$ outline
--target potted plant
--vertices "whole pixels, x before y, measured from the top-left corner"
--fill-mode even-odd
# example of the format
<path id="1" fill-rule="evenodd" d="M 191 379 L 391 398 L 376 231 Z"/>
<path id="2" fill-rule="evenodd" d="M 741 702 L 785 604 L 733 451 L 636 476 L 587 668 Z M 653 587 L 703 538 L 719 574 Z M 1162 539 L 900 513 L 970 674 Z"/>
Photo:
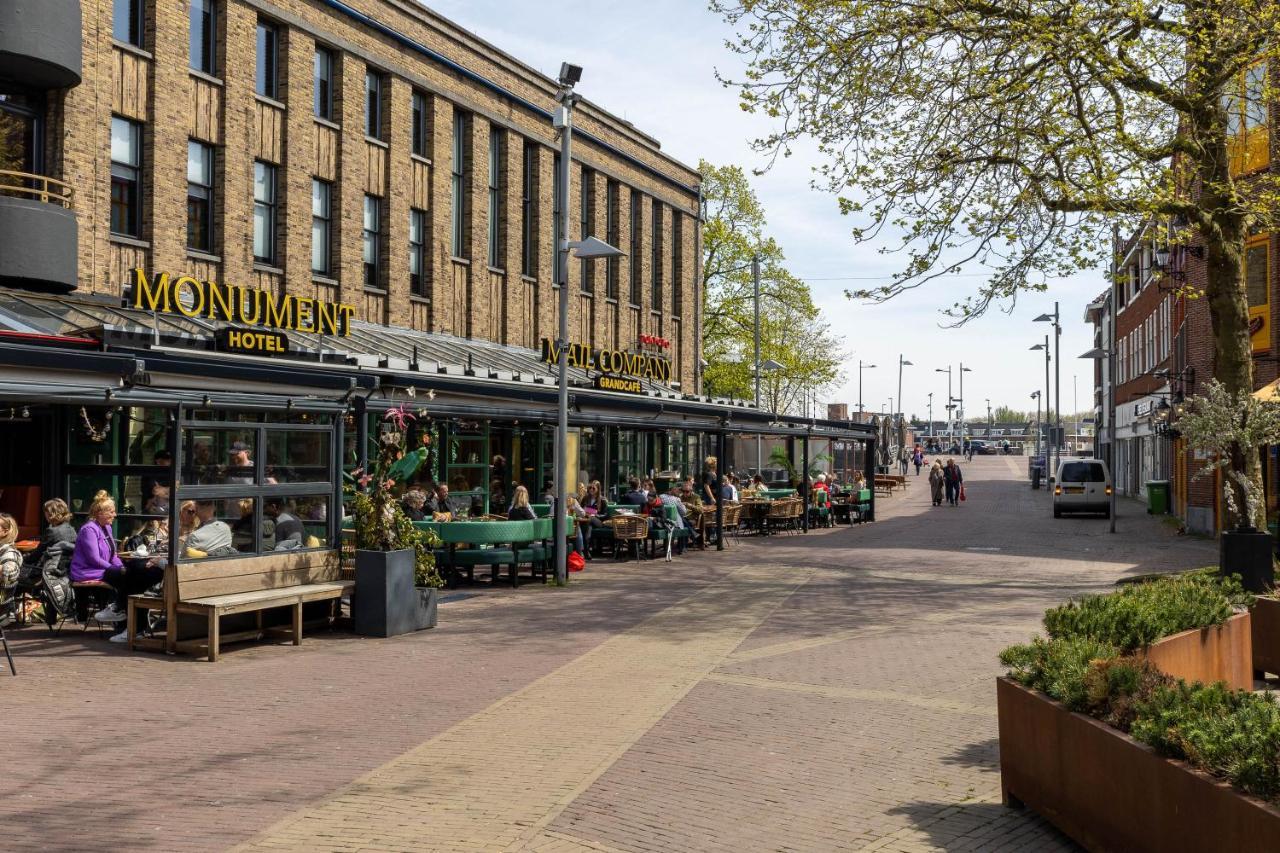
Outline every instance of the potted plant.
<path id="1" fill-rule="evenodd" d="M 1220 542 L 1220 569 L 1224 574 L 1240 574 L 1245 589 L 1255 593 L 1268 592 L 1274 586 L 1273 537 L 1267 532 L 1263 501 L 1253 477 L 1243 470 L 1243 448 L 1280 444 L 1280 405 L 1257 399 L 1246 391 L 1232 395 L 1216 380 L 1210 380 L 1204 394 L 1188 398 L 1184 412 L 1178 420 L 1178 429 L 1190 448 L 1207 456 L 1206 464 L 1195 476 L 1211 476 L 1217 470 L 1222 470 L 1222 493 L 1230 518 L 1235 519 L 1236 529 L 1222 532 Z M 1237 491 L 1243 497 L 1244 507 L 1236 499 Z"/>
<path id="2" fill-rule="evenodd" d="M 417 529 L 404 512 L 394 490 L 398 482 L 408 479 L 418 470 L 426 456 L 426 448 L 406 450 L 407 426 L 416 418 L 402 407 L 387 411 L 385 428 L 379 433 L 377 452 L 368 472 L 356 471 L 350 492 L 356 543 L 356 586 L 352 598 L 352 613 L 355 632 L 363 635 L 387 637 L 431 627 L 436 625 L 438 592 L 443 583 L 435 567 L 434 550 L 437 540 L 433 533 Z"/>

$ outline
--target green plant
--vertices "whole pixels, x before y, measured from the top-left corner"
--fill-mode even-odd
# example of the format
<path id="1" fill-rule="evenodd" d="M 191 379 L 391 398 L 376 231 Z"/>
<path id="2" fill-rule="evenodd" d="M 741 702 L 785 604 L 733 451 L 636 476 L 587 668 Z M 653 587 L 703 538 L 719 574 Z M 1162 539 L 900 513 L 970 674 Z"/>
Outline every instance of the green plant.
<path id="1" fill-rule="evenodd" d="M 1094 660 L 1084 675 L 1083 682 L 1087 713 L 1122 731 L 1129 731 L 1137 718 L 1139 703 L 1151 695 L 1156 688 L 1172 682 L 1172 678 L 1159 671 L 1148 659 L 1129 656 L 1123 656 L 1104 660 Z"/>
<path id="2" fill-rule="evenodd" d="M 1159 639 L 1186 630 L 1221 624 L 1239 608 L 1252 603 L 1252 597 L 1243 590 L 1237 577 L 1223 577 L 1212 571 L 1199 571 L 1125 586 L 1113 593 L 1083 597 L 1045 612 L 1043 624 L 1050 638 L 1091 637 L 1118 647 L 1122 652 L 1129 653 L 1145 647 Z"/>
<path id="3" fill-rule="evenodd" d="M 406 426 L 416 418 L 402 407 L 388 411 L 385 417 L 391 428 L 379 433 L 378 450 L 369 472 L 356 471 L 351 481 L 345 487 L 351 505 L 357 549 L 389 551 L 413 548 L 415 555 L 415 582 L 417 586 L 440 587 L 444 584 L 435 566 L 434 549 L 440 542 L 432 531 L 418 529 L 404 512 L 395 492 L 397 482 L 411 477 L 426 458 L 423 450 L 405 450 Z"/>
<path id="4" fill-rule="evenodd" d="M 1047 639 L 1036 636 L 1028 644 L 1009 647 L 1001 653 L 1000 660 L 1009 670 L 1009 677 L 1030 688 L 1041 691 L 1075 711 L 1084 711 L 1088 706 L 1088 695 L 1085 688 L 1085 676 L 1093 662 L 1117 657 L 1119 651 L 1115 646 L 1087 637 L 1074 637 Z"/>

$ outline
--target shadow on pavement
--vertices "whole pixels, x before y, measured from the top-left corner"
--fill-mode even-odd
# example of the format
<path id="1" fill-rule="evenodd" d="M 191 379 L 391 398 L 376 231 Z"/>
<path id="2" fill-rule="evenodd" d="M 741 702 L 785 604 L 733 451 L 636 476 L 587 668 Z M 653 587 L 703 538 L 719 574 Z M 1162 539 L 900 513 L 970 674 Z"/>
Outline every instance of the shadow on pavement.
<path id="1" fill-rule="evenodd" d="M 1017 835 L 1020 845 L 1017 849 L 1039 853 L 1072 853 L 1085 850 L 1043 818 L 1028 809 L 1013 809 L 999 803 L 973 802 L 959 804 L 916 801 L 888 809 L 887 814 L 907 817 L 916 831 L 927 836 L 927 843 L 942 851 L 970 851 L 988 849 L 981 839 L 989 838 L 993 846 L 1000 846 L 1007 839 Z"/>

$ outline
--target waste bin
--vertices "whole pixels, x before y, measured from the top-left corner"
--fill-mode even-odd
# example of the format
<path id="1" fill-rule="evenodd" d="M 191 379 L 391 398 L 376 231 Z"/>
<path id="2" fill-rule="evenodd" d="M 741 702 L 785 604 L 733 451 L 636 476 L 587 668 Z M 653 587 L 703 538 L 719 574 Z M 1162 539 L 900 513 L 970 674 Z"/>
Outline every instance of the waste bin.
<path id="1" fill-rule="evenodd" d="M 1148 514 L 1167 514 L 1169 510 L 1169 481 L 1147 481 Z"/>
<path id="2" fill-rule="evenodd" d="M 1032 488 L 1038 490 L 1040 487 L 1043 469 L 1041 466 L 1037 465 L 1032 467 L 1031 472 L 1031 480 Z"/>

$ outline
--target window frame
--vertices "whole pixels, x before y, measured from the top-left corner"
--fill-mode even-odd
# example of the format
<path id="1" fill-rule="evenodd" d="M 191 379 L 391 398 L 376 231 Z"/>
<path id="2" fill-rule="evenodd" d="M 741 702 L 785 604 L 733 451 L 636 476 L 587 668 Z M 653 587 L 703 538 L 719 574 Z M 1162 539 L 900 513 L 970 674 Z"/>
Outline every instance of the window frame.
<path id="1" fill-rule="evenodd" d="M 429 297 L 427 270 L 427 235 L 429 224 L 426 210 L 411 207 L 408 238 L 409 250 L 410 289 L 412 295 L 424 298 Z M 419 268 L 416 274 L 413 269 L 416 263 Z M 414 239 L 416 225 L 418 240 Z"/>
<path id="2" fill-rule="evenodd" d="M 459 259 L 469 259 L 470 255 L 467 227 L 469 169 L 467 140 L 470 123 L 470 114 L 456 109 L 453 116 L 450 173 L 450 246 L 452 256 Z"/>
<path id="3" fill-rule="evenodd" d="M 672 317 L 682 317 L 683 284 L 683 212 L 673 207 L 671 217 L 672 239 Z"/>
<path id="4" fill-rule="evenodd" d="M 142 176 L 144 159 L 143 150 L 143 125 L 128 118 L 112 115 L 111 121 L 112 127 L 111 137 L 114 143 L 117 122 L 128 128 L 131 136 L 130 145 L 136 147 L 136 164 L 119 161 L 114 158 L 114 149 L 110 153 L 110 202 L 109 233 L 140 239 L 142 232 L 142 210 L 143 188 Z M 128 187 L 131 194 L 131 203 L 125 203 L 128 230 L 116 230 L 117 221 L 116 212 L 118 208 L 116 186 Z"/>
<path id="5" fill-rule="evenodd" d="M 337 65 L 336 51 L 326 46 L 317 43 L 313 60 L 313 117 L 328 121 L 333 121 L 335 104 L 333 83 Z"/>
<path id="6" fill-rule="evenodd" d="M 595 171 L 584 166 L 580 170 L 580 196 L 579 239 L 584 240 L 589 237 L 594 222 L 595 212 Z M 595 268 L 593 259 L 580 259 L 580 293 L 593 296 L 595 292 Z"/>
<path id="7" fill-rule="evenodd" d="M 488 214 L 488 263 L 490 267 L 506 269 L 506 259 L 505 199 L 506 195 L 506 133 L 503 129 L 491 126 L 489 135 Z"/>
<path id="8" fill-rule="evenodd" d="M 385 289 L 382 285 L 381 278 L 383 264 L 381 260 L 382 249 L 381 245 L 382 229 L 382 199 L 378 196 L 367 193 L 363 197 L 362 214 L 362 253 L 363 285 L 365 289 L 381 291 Z M 369 227 L 371 211 L 373 215 L 373 228 Z M 372 261 L 368 260 L 372 253 Z"/>
<path id="9" fill-rule="evenodd" d="M 536 278 L 538 270 L 538 207 L 537 202 L 539 177 L 538 170 L 538 144 L 524 139 L 522 157 L 522 189 L 521 208 L 522 257 L 521 272 L 525 277 Z"/>
<path id="10" fill-rule="evenodd" d="M 311 270 L 312 274 L 324 277 L 331 275 L 333 267 L 332 258 L 332 199 L 333 183 L 313 176 L 312 181 L 312 243 Z M 315 265 L 316 253 L 316 233 L 318 224 L 322 226 L 323 234 L 323 247 L 324 269 L 317 269 Z M 316 214 L 317 191 L 323 187 L 324 214 Z"/>
<path id="11" fill-rule="evenodd" d="M 612 246 L 618 246 L 620 239 L 620 183 L 613 179 L 608 179 L 606 185 L 606 241 Z M 614 256 L 606 259 L 606 297 L 615 301 L 619 299 L 619 289 L 620 257 Z"/>
<path id="12" fill-rule="evenodd" d="M 365 137 L 385 142 L 384 122 L 385 104 L 385 77 L 384 73 L 371 66 L 367 66 L 365 76 Z"/>
<path id="13" fill-rule="evenodd" d="M 131 45 L 140 49 L 146 49 L 145 15 L 145 5 L 143 0 L 113 0 L 113 13 L 112 36 L 117 42 Z M 122 17 L 126 17 L 129 30 L 122 39 L 117 29 Z M 124 16 L 120 15 L 122 6 L 126 7 Z"/>
<path id="14" fill-rule="evenodd" d="M 189 250 L 211 254 L 215 254 L 216 242 L 215 213 L 216 209 L 216 170 L 217 151 L 215 146 L 197 139 L 188 138 L 187 186 L 187 232 L 185 248 Z M 200 149 L 207 154 L 205 184 L 192 179 L 192 149 Z M 203 233 L 196 230 L 193 213 L 202 206 L 205 210 Z M 201 241 L 193 241 L 193 236 L 202 237 Z"/>
<path id="15" fill-rule="evenodd" d="M 219 17 L 218 0 L 188 0 L 189 44 L 189 67 L 198 72 L 218 77 L 218 67 L 220 56 L 218 33 Z M 200 45 L 196 43 L 196 24 L 198 15 L 207 19 L 200 27 L 201 38 Z M 199 53 L 199 63 L 197 63 L 197 49 Z"/>
<path id="16" fill-rule="evenodd" d="M 640 307 L 643 299 L 642 265 L 640 261 L 640 254 L 642 250 L 642 233 L 643 195 L 633 189 L 630 195 L 630 225 L 629 242 L 630 248 L 629 255 L 631 259 L 628 304 L 634 307 Z"/>
<path id="17" fill-rule="evenodd" d="M 277 260 L 278 230 L 278 169 L 276 165 L 256 158 L 254 162 L 253 199 L 253 252 L 255 262 L 271 265 L 275 265 Z M 264 235 L 268 242 L 266 254 L 260 254 L 258 242 L 259 231 L 258 221 L 260 210 L 267 219 Z M 259 168 L 270 177 L 267 186 L 270 196 L 266 199 L 259 198 Z"/>
<path id="18" fill-rule="evenodd" d="M 651 243 L 650 248 L 651 270 L 651 277 L 650 310 L 659 312 L 663 311 L 662 298 L 662 290 L 664 282 L 662 272 L 662 255 L 664 244 L 662 229 L 664 219 L 662 202 L 655 197 L 651 202 Z"/>
<path id="19" fill-rule="evenodd" d="M 280 26 L 270 19 L 259 16 L 255 34 L 255 94 L 276 101 L 280 100 L 280 87 L 279 82 Z M 264 71 L 264 65 L 268 66 Z"/>
<path id="20" fill-rule="evenodd" d="M 411 153 L 426 159 L 430 159 L 430 103 L 428 94 L 422 90 L 416 88 L 412 91 L 411 102 Z"/>
<path id="21" fill-rule="evenodd" d="M 561 156 L 558 152 L 553 155 L 553 189 L 552 193 L 553 233 L 553 260 L 552 272 L 554 285 L 567 284 L 567 271 L 564 266 L 564 254 L 560 250 L 560 246 L 563 236 L 563 229 L 564 189 L 561 185 Z"/>

